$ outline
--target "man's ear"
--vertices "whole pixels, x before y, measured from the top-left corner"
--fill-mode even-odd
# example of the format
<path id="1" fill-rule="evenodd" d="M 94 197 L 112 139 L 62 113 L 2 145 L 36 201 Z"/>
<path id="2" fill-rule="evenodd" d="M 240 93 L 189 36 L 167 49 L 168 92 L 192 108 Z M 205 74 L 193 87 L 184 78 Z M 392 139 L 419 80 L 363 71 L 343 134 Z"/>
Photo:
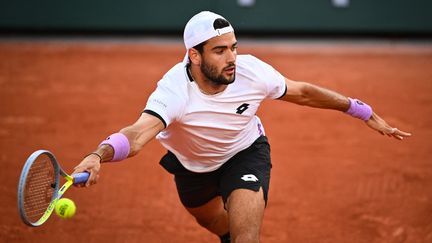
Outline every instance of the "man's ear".
<path id="1" fill-rule="evenodd" d="M 202 59 L 201 55 L 198 50 L 194 49 L 195 48 L 191 48 L 188 50 L 188 54 L 192 64 L 199 65 L 201 64 L 201 57 Z"/>

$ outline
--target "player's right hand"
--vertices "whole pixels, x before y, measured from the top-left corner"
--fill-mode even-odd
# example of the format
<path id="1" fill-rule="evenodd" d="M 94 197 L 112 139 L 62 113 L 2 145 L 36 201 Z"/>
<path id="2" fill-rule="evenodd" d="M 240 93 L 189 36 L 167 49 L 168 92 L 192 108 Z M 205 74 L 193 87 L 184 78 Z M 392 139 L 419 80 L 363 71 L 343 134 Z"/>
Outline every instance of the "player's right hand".
<path id="1" fill-rule="evenodd" d="M 99 177 L 99 173 L 101 165 L 100 157 L 94 154 L 90 154 L 84 158 L 74 169 L 72 175 L 75 173 L 83 172 L 85 171 L 90 173 L 90 174 L 89 178 L 85 184 L 79 184 L 75 186 L 81 187 L 86 186 L 84 187 L 88 187 L 94 184 L 96 184 Z"/>

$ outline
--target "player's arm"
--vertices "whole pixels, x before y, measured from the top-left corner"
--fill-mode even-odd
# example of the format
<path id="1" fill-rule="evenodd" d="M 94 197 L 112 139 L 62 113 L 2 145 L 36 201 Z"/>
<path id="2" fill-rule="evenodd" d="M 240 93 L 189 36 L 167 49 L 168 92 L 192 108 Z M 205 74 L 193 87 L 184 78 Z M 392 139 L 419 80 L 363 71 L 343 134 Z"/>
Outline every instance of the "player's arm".
<path id="1" fill-rule="evenodd" d="M 137 154 L 142 148 L 148 142 L 157 135 L 160 131 L 164 129 L 164 125 L 162 121 L 155 116 L 146 113 L 142 113 L 139 119 L 133 124 L 122 129 L 117 133 L 110 136 L 112 140 L 120 138 L 119 142 L 113 143 L 108 139 L 106 144 L 99 146 L 95 151 L 84 158 L 79 165 L 75 167 L 74 173 L 86 171 L 90 172 L 90 177 L 86 184 L 88 186 L 96 183 L 101 163 L 111 161 L 116 158 L 115 153 L 120 153 L 125 151 L 123 158 L 131 157 Z M 118 149 L 116 152 L 114 148 L 116 145 Z"/>
<path id="2" fill-rule="evenodd" d="M 127 137 L 130 146 L 130 150 L 127 157 L 131 157 L 136 155 L 140 151 L 144 145 L 156 136 L 160 131 L 164 129 L 164 124 L 160 119 L 155 116 L 146 113 L 142 113 L 139 119 L 135 123 L 120 130 L 119 132 Z M 114 152 L 112 146 L 108 145 L 102 145 L 94 152 L 101 156 L 101 162 L 105 162 L 113 160 Z"/>
<path id="3" fill-rule="evenodd" d="M 321 87 L 305 82 L 295 81 L 285 78 L 287 89 L 285 95 L 280 98 L 282 100 L 293 103 L 317 108 L 338 110 L 344 112 L 348 110 L 350 103 L 347 97 L 330 90 Z"/>
<path id="4" fill-rule="evenodd" d="M 285 78 L 287 89 L 285 95 L 280 98 L 281 100 L 301 105 L 325 109 L 331 109 L 341 111 L 346 113 L 351 108 L 352 102 L 346 97 L 334 91 L 330 90 L 305 82 L 298 82 Z M 383 135 L 387 135 L 395 138 L 401 140 L 412 135 L 410 133 L 404 132 L 387 124 L 384 119 L 378 116 L 375 112 L 371 112 L 370 116 L 363 119 L 369 127 L 377 131 Z"/>

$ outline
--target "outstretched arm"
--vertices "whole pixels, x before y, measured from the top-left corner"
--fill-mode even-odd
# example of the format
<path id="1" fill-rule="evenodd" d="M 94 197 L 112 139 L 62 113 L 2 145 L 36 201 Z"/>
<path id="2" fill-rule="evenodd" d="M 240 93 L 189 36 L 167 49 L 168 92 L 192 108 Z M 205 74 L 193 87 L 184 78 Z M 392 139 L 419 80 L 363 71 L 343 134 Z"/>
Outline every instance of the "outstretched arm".
<path id="1" fill-rule="evenodd" d="M 285 95 L 279 99 L 293 103 L 317 108 L 338 110 L 346 113 L 349 110 L 351 102 L 348 98 L 336 92 L 305 82 L 299 82 L 286 79 L 287 91 Z M 365 121 L 369 127 L 384 135 L 401 140 L 412 135 L 410 133 L 404 132 L 387 124 L 384 120 L 375 113 L 373 111 L 371 117 Z"/>
<path id="2" fill-rule="evenodd" d="M 135 123 L 120 130 L 119 133 L 127 139 L 129 146 L 129 153 L 125 156 L 130 157 L 136 155 L 140 151 L 142 147 L 158 134 L 162 130 L 164 129 L 164 125 L 160 119 L 147 113 L 143 113 Z M 90 172 L 90 177 L 85 186 L 89 186 L 96 183 L 97 181 L 101 163 L 111 161 L 114 156 L 114 150 L 112 146 L 108 145 L 101 145 L 96 150 L 85 157 L 75 168 L 74 173 L 86 171 Z"/>

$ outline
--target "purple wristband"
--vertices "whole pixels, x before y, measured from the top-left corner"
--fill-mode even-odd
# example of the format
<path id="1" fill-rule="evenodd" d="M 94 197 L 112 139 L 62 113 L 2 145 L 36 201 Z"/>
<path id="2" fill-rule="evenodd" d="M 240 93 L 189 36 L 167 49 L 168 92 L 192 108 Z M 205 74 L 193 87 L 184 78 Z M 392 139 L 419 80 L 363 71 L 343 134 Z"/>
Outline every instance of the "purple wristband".
<path id="1" fill-rule="evenodd" d="M 372 115 L 373 112 L 371 107 L 365 103 L 357 99 L 348 98 L 350 102 L 350 106 L 348 110 L 345 113 L 357 118 L 361 119 L 361 120 L 365 121 L 369 120 Z"/>
<path id="2" fill-rule="evenodd" d="M 120 133 L 116 133 L 111 135 L 105 140 L 104 141 L 103 140 L 99 146 L 105 145 L 109 145 L 113 148 L 114 152 L 114 153 L 113 157 L 111 161 L 120 161 L 125 159 L 128 157 L 130 150 L 130 146 L 129 142 L 127 138 L 124 134 Z"/>

